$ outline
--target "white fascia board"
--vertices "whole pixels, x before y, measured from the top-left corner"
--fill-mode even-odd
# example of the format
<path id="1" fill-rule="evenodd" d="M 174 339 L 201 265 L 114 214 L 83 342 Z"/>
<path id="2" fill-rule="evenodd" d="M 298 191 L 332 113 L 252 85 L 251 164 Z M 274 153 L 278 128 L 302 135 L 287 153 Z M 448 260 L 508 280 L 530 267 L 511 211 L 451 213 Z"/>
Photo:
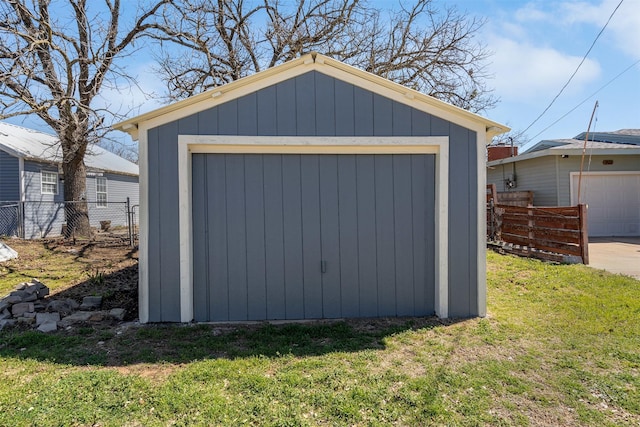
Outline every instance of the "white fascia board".
<path id="1" fill-rule="evenodd" d="M 149 206 L 148 202 L 149 198 L 148 190 L 149 186 L 148 147 L 147 130 L 143 129 L 140 133 L 139 144 L 139 229 L 139 273 L 138 277 L 139 319 L 140 323 L 147 323 L 149 320 L 149 250 L 148 246 L 149 238 Z"/>
<path id="2" fill-rule="evenodd" d="M 479 317 L 485 317 L 487 308 L 486 260 L 486 229 L 487 225 L 486 220 L 486 164 L 485 153 L 486 141 L 484 135 L 477 134 L 476 150 L 477 172 L 477 234 L 477 297 L 477 309 Z"/>
<path id="3" fill-rule="evenodd" d="M 267 86 L 309 71 L 309 65 L 314 63 L 307 60 L 313 57 L 310 53 L 299 58 L 240 79 L 222 86 L 217 87 L 127 120 L 112 125 L 113 129 L 129 132 L 133 139 L 135 134 L 142 135 L 142 123 L 147 123 L 144 127 L 149 129 L 190 115 L 229 101 Z"/>
<path id="4" fill-rule="evenodd" d="M 491 136 L 509 131 L 508 127 L 396 83 L 386 79 L 324 56 L 313 53 L 272 68 L 167 106 L 114 125 L 113 128 L 127 132 L 134 138 L 139 134 L 138 126 L 146 122 L 145 127 L 150 128 L 183 118 L 256 91 L 314 70 L 394 100 L 485 135 Z"/>
<path id="5" fill-rule="evenodd" d="M 189 322 L 193 320 L 192 196 L 192 165 L 189 160 L 192 153 L 259 153 L 306 154 L 315 153 L 322 154 L 399 153 L 406 154 L 410 152 L 435 154 L 437 182 L 436 186 L 435 239 L 436 243 L 435 264 L 436 278 L 435 295 L 436 315 L 442 318 L 448 318 L 448 262 L 448 191 L 449 137 L 284 137 L 179 135 L 178 140 L 179 217 L 180 229 L 179 251 L 180 255 L 180 272 L 181 322 Z"/>
<path id="6" fill-rule="evenodd" d="M 392 81 L 336 60 L 323 56 L 323 62 L 314 67 L 318 71 L 395 100 L 469 129 L 475 130 L 491 137 L 503 133 L 508 132 L 511 128 L 463 109 Z"/>

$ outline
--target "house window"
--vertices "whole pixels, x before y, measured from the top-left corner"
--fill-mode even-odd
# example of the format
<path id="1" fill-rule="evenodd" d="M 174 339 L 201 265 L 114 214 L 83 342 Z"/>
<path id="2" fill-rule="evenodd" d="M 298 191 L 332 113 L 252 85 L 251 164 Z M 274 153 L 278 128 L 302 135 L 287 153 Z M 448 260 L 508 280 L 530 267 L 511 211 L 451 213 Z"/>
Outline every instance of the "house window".
<path id="1" fill-rule="evenodd" d="M 41 194 L 58 194 L 58 173 L 54 172 L 45 171 L 41 171 Z"/>
<path id="2" fill-rule="evenodd" d="M 107 207 L 107 177 L 96 177 L 96 207 Z"/>

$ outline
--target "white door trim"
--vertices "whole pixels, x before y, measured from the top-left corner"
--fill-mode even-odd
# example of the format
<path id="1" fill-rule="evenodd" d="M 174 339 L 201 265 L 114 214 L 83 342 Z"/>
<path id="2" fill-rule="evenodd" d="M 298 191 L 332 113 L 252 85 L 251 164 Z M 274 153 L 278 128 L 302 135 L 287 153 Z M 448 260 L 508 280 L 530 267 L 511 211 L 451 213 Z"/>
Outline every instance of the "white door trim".
<path id="1" fill-rule="evenodd" d="M 193 321 L 192 211 L 192 174 L 191 153 L 248 153 L 261 154 L 268 153 L 291 154 L 435 154 L 436 169 L 435 254 L 435 266 L 436 278 L 435 295 L 436 315 L 442 318 L 448 318 L 448 225 L 449 141 L 449 137 L 304 137 L 259 136 L 178 135 L 178 172 L 180 239 L 179 247 L 180 257 L 180 294 L 181 322 Z"/>

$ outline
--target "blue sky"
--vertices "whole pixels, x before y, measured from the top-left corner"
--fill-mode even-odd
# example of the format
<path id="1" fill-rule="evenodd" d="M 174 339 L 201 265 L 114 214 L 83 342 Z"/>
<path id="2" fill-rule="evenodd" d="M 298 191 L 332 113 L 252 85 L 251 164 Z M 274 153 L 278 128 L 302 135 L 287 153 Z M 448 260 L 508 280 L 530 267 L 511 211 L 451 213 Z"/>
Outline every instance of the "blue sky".
<path id="1" fill-rule="evenodd" d="M 489 67 L 494 77 L 489 83 L 501 99 L 500 105 L 485 114 L 490 118 L 508 125 L 516 131 L 526 129 L 548 105 L 573 73 L 620 0 L 549 1 L 545 0 L 524 1 L 512 0 L 459 0 L 451 3 L 471 14 L 486 17 L 487 21 L 480 38 L 494 54 Z M 625 128 L 640 128 L 640 62 L 640 8 L 640 0 L 624 0 L 572 81 L 545 115 L 526 132 L 526 137 L 533 143 L 543 139 L 570 138 L 586 130 L 596 99 L 600 103 L 592 130 L 609 131 Z M 552 124 L 585 100 L 585 102 L 557 124 Z M 634 63 L 638 63 L 604 88 L 600 89 Z"/>
<path id="2" fill-rule="evenodd" d="M 503 123 L 518 131 L 526 129 L 546 107 L 567 81 L 578 65 L 620 0 L 568 0 L 564 1 L 538 0 L 434 0 L 436 5 L 456 6 L 460 11 L 488 20 L 477 38 L 493 53 L 487 66 L 493 77 L 487 84 L 501 100 L 497 107 L 483 114 L 490 119 Z M 640 17 L 640 0 L 624 0 L 572 82 L 544 116 L 525 133 L 530 145 L 543 139 L 570 138 L 586 130 L 595 101 L 600 101 L 592 131 L 610 131 L 625 128 L 640 128 Z M 105 90 L 100 104 L 126 111 L 128 117 L 160 107 L 159 103 L 145 96 L 140 89 L 148 93 L 163 93 L 164 85 L 150 71 L 154 64 L 152 58 L 138 58 L 126 66 L 131 73 L 139 77 L 139 87 L 126 87 Z M 38 120 L 16 118 L 12 122 L 47 131 Z M 385 8 L 392 4 L 391 0 L 372 0 Z M 575 110 L 557 123 L 552 124 L 576 106 Z M 616 76 L 635 63 L 633 67 L 620 76 Z"/>

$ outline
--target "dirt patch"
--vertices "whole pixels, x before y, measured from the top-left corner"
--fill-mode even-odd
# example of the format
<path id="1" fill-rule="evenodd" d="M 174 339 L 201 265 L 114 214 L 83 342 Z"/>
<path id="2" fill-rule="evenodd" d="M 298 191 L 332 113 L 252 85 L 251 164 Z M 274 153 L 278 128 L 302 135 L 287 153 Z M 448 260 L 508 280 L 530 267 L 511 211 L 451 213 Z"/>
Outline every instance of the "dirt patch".
<path id="1" fill-rule="evenodd" d="M 165 381 L 171 374 L 175 372 L 184 365 L 178 364 L 162 363 L 164 364 L 141 364 L 122 366 L 117 366 L 109 369 L 114 369 L 121 374 L 126 375 L 135 375 L 149 380 L 154 383 L 160 383 Z"/>
<path id="2" fill-rule="evenodd" d="M 103 297 L 102 309 L 123 308 L 127 311 L 126 320 L 137 319 L 138 307 L 137 301 L 138 271 L 138 251 L 120 242 L 98 239 L 87 242 L 73 242 L 59 239 L 45 240 L 27 240 L 11 239 L 4 241 L 19 253 L 18 258 L 3 263 L 0 267 L 1 295 L 5 294 L 20 282 L 36 278 L 49 287 L 51 291 L 50 298 L 72 298 L 80 303 L 85 296 L 98 295 Z"/>

